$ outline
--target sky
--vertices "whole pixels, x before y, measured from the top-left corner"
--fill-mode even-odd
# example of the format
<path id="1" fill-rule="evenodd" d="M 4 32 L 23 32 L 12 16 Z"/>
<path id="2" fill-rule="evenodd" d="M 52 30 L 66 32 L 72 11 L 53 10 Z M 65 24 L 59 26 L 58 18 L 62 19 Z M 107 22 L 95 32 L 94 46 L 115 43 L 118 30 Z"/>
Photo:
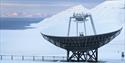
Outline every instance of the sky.
<path id="1" fill-rule="evenodd" d="M 70 7 L 73 6 L 81 4 L 89 8 L 92 8 L 98 4 L 104 1 L 105 0 L 1 0 L 0 8 L 1 14 L 0 16 L 3 17 L 47 17 L 57 13 Z"/>

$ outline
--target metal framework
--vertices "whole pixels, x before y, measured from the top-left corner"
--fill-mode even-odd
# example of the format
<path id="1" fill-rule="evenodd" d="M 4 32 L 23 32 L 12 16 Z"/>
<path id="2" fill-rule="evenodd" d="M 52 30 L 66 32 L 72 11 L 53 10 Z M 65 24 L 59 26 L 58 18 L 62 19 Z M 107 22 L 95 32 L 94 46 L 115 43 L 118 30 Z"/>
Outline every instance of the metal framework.
<path id="1" fill-rule="evenodd" d="M 73 17 L 70 17 L 68 28 L 68 31 L 67 35 L 69 35 L 65 37 L 61 36 L 54 36 L 46 35 L 42 33 L 41 33 L 44 38 L 53 44 L 57 46 L 67 50 L 67 61 L 74 61 L 81 62 L 79 61 L 86 62 L 90 62 L 88 61 L 97 62 L 98 60 L 98 48 L 108 43 L 113 39 L 121 33 L 119 32 L 123 29 L 122 28 L 116 31 L 108 33 L 102 34 L 98 34 L 97 36 L 96 32 L 92 17 L 91 15 L 87 14 L 73 14 Z M 88 36 L 87 37 L 86 28 L 86 23 L 85 23 L 89 17 L 90 21 L 91 19 L 91 23 L 93 30 L 94 35 Z M 72 19 L 75 19 L 76 21 L 76 36 L 69 36 L 70 34 L 70 28 Z M 79 33 L 78 28 L 78 23 L 83 23 L 84 25 L 84 34 L 81 33 L 79 37 L 78 31 Z"/>
<path id="2" fill-rule="evenodd" d="M 98 55 L 97 57 L 98 53 L 97 54 L 98 50 L 96 48 L 95 50 L 87 51 L 67 51 L 67 61 L 74 61 L 75 62 L 76 61 L 81 62 L 85 61 L 83 62 L 95 62 L 93 61 L 97 62 L 98 60 Z M 71 55 L 69 57 L 69 54 L 73 54 Z"/>
<path id="3" fill-rule="evenodd" d="M 75 19 L 76 25 L 76 33 L 78 37 L 78 27 L 79 23 L 83 23 L 84 27 L 84 35 L 87 35 L 86 30 L 86 22 L 88 19 L 89 18 L 90 19 L 93 31 L 93 32 L 96 36 L 96 31 L 95 27 L 92 16 L 91 14 L 87 14 L 86 12 L 86 14 L 80 13 L 74 13 L 72 17 L 70 17 L 69 22 L 68 29 L 68 33 L 67 34 L 69 37 L 70 33 L 71 23 L 73 19 Z"/>
<path id="4" fill-rule="evenodd" d="M 70 53 L 70 50 L 67 50 L 67 61 L 79 61 L 77 62 L 82 61 L 98 61 L 98 48 L 94 49 L 96 50 L 82 51 L 75 50 L 77 51 L 71 51 L 72 52 L 70 57 L 69 55 L 70 55 L 69 51 Z M 94 35 L 96 35 L 96 31 L 93 20 L 91 15 L 86 13 L 87 14 L 79 13 L 75 13 L 74 12 L 73 17 L 70 17 L 68 31 L 67 35 L 69 36 L 70 32 L 70 30 L 72 19 L 75 19 L 76 23 L 76 32 L 77 36 L 79 36 L 78 31 L 79 30 L 78 27 L 79 23 L 82 23 L 83 21 L 84 29 L 84 34 L 82 33 L 80 33 L 80 36 L 86 36 L 87 35 L 86 30 L 86 22 L 88 18 L 90 19 L 93 31 Z M 87 44 L 85 41 L 85 49 L 87 47 L 86 44 Z M 93 54 L 88 53 L 90 52 Z M 80 44 L 80 43 L 79 42 L 79 44 Z"/>

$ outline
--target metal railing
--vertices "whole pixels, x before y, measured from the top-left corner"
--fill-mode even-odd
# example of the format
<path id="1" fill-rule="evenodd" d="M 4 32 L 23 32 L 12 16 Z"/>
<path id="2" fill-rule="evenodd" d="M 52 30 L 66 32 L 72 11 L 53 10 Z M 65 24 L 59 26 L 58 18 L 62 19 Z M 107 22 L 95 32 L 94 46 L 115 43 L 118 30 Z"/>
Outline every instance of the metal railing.
<path id="1" fill-rule="evenodd" d="M 30 56 L 16 55 L 0 55 L 0 60 L 22 60 L 23 62 L 23 60 L 36 61 L 62 61 L 66 60 L 66 57 L 64 56 Z"/>

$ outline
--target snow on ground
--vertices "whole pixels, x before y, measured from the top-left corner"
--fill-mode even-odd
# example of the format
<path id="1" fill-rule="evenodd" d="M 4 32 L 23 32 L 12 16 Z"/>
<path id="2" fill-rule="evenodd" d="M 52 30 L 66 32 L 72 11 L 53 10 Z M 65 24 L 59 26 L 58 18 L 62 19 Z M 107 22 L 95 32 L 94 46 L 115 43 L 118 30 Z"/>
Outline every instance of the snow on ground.
<path id="1" fill-rule="evenodd" d="M 8 60 L 10 61 L 0 61 L 0 63 L 61 63 L 61 62 L 47 62 L 35 61 L 14 61 Z M 63 61 L 62 63 L 65 63 Z"/>
<path id="2" fill-rule="evenodd" d="M 11 61 L 11 60 L 8 60 L 8 61 L 2 60 L 2 61 L 0 61 L 0 63 L 90 63 L 90 62 L 60 62 L 60 61 L 57 61 L 57 62 L 41 62 L 41 61 Z M 97 62 L 96 63 L 124 63 L 125 60 L 106 60 L 106 61 L 105 60 Z M 91 63 L 92 63 L 92 62 Z M 95 63 L 95 62 L 94 62 Z"/>
<path id="3" fill-rule="evenodd" d="M 38 31 L 34 29 L 30 29 L 26 30 L 1 30 L 0 33 L 1 38 L 0 43 L 1 41 L 0 45 L 1 43 L 0 49 L 0 51 L 1 49 L 0 54 L 7 55 L 5 54 L 10 55 L 37 55 L 35 56 L 40 55 L 44 55 L 42 56 L 47 55 L 55 55 L 64 54 L 65 51 L 63 49 L 59 49 L 61 48 L 55 46 L 43 39 L 39 31 Z"/>

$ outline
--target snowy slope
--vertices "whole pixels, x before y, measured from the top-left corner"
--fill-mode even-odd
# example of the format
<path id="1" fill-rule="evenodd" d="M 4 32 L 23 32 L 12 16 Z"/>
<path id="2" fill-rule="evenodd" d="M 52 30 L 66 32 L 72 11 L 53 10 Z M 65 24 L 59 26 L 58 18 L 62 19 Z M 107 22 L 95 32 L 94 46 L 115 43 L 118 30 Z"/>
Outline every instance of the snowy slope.
<path id="1" fill-rule="evenodd" d="M 108 32 L 116 30 L 122 27 L 121 25 L 123 24 L 121 23 L 123 19 L 122 16 L 123 18 L 123 14 L 120 13 L 124 11 L 120 8 L 123 8 L 123 3 L 122 5 L 121 1 L 105 1 L 105 2 L 92 9 L 91 10 L 92 16 L 93 14 L 93 18 L 95 21 L 94 22 L 96 23 L 96 27 L 98 27 L 100 28 L 97 28 L 97 32 L 100 33 L 104 32 Z"/>

